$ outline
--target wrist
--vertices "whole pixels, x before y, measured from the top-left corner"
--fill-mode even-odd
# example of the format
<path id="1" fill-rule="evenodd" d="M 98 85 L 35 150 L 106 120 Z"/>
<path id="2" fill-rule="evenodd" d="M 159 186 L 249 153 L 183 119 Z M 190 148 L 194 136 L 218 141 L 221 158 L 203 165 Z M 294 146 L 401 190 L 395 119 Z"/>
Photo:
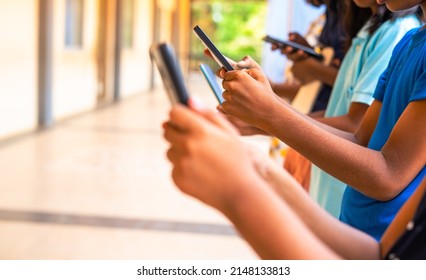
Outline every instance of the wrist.
<path id="1" fill-rule="evenodd" d="M 257 118 L 254 120 L 253 124 L 260 129 L 264 131 L 269 135 L 277 136 L 274 133 L 274 127 L 280 123 L 282 117 L 283 111 L 283 106 L 286 106 L 287 103 L 280 97 L 277 95 L 273 95 L 268 104 L 263 111 L 263 114 L 259 114 Z"/>

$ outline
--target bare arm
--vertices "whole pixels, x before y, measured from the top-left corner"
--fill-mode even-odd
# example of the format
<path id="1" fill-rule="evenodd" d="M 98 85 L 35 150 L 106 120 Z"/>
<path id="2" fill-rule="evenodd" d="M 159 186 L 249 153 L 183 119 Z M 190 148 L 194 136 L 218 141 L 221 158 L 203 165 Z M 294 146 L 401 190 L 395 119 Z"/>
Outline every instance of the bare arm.
<path id="1" fill-rule="evenodd" d="M 370 236 L 339 221 L 329 214 L 310 198 L 309 196 L 291 176 L 280 168 L 273 164 L 268 164 L 267 167 L 259 167 L 260 170 L 265 170 L 262 173 L 264 178 L 268 183 L 285 202 L 299 217 L 312 232 L 328 246 L 345 259 L 375 259 L 379 258 L 379 246 L 375 239 Z M 255 160 L 261 166 L 267 164 L 267 160 Z"/>
<path id="2" fill-rule="evenodd" d="M 307 58 L 302 60 L 301 60 L 294 63 L 292 68 L 292 72 L 295 78 L 299 80 L 304 84 L 309 82 L 313 80 L 318 80 L 327 85 L 332 86 L 334 85 L 335 80 L 337 76 L 338 70 L 336 67 L 323 65 L 323 63 L 313 58 Z"/>
<path id="3" fill-rule="evenodd" d="M 261 176 L 262 170 L 254 162 L 252 153 L 239 139 L 235 132 L 219 115 L 208 112 L 192 112 L 186 108 L 178 106 L 174 108 L 170 115 L 170 120 L 165 126 L 165 137 L 171 145 L 167 155 L 173 166 L 173 179 L 182 191 L 222 211 L 235 225 L 239 231 L 262 258 L 269 259 L 334 259 L 340 257 L 332 250 L 336 247 L 343 256 L 359 258 L 373 258 L 378 256 L 378 247 L 374 240 L 348 227 L 339 227 L 339 221 L 327 222 L 326 214 L 318 215 L 313 207 L 314 203 L 304 193 L 296 192 L 301 190 L 300 186 L 295 185 L 288 174 L 275 179 L 275 171 L 285 173 L 280 169 L 266 171 L 268 181 Z M 278 183 L 290 191 L 282 194 L 281 199 L 269 185 L 274 182 Z M 321 240 L 329 234 L 340 235 L 338 245 L 333 245 L 332 238 Z M 300 200 L 300 208 L 294 208 L 299 212 L 305 214 L 297 214 L 290 208 L 297 204 L 295 200 Z M 300 216 L 312 221 L 305 224 L 300 218 Z M 362 256 L 352 252 L 363 251 Z"/>
<path id="4" fill-rule="evenodd" d="M 234 224 L 242 235 L 263 259 L 335 259 L 340 258 L 336 253 L 311 231 L 307 227 L 291 209 L 291 208 L 281 201 L 275 193 L 271 191 L 269 186 L 262 180 L 251 178 L 250 182 L 247 182 L 247 187 L 251 186 L 250 191 L 246 191 L 244 196 L 240 196 L 230 204 L 230 208 L 222 211 Z M 318 219 L 318 224 L 322 221 Z"/>
<path id="5" fill-rule="evenodd" d="M 344 115 L 333 117 L 320 117 L 315 119 L 320 122 L 336 128 L 344 131 L 353 132 L 357 131 L 358 128 L 365 113 L 369 107 L 369 105 L 363 103 L 359 103 L 353 102 L 350 106 L 348 113 Z"/>
<path id="6" fill-rule="evenodd" d="M 259 69 L 253 69 L 245 71 L 230 71 L 225 74 L 224 89 L 224 96 L 226 101 L 222 104 L 222 109 L 228 114 L 239 118 L 281 139 L 329 174 L 348 184 L 370 197 L 380 200 L 390 200 L 400 193 L 423 167 L 426 160 L 426 129 L 424 125 L 426 118 L 426 101 L 418 101 L 410 103 L 394 128 L 387 142 L 379 152 L 358 145 L 367 143 L 376 124 L 381 106 L 380 102 L 375 101 L 363 120 L 359 129 L 356 134 L 342 139 L 337 130 L 318 124 L 298 113 L 287 104 L 278 100 L 268 88 L 269 84 Z"/>
<path id="7" fill-rule="evenodd" d="M 300 89 L 300 83 L 296 81 L 291 82 L 277 83 L 270 82 L 273 90 L 277 95 L 283 98 L 287 99 L 291 102 L 297 94 L 299 89 Z"/>
<path id="8" fill-rule="evenodd" d="M 393 198 L 401 192 L 417 174 L 425 164 L 426 156 L 426 144 L 424 140 L 426 136 L 426 130 L 422 128 L 426 118 L 424 113 L 426 109 L 426 101 L 411 102 L 394 128 L 387 142 L 380 151 L 375 151 L 326 133 L 317 126 L 315 127 L 296 116 L 287 117 L 287 121 L 279 122 L 279 127 L 268 123 L 260 127 L 283 140 L 328 173 L 345 182 L 370 197 L 385 201 Z M 365 131 L 359 129 L 355 136 L 359 143 L 367 143 L 373 130 Z M 362 122 L 368 122 L 361 127 L 374 128 L 376 123 L 370 125 L 369 121 L 377 121 L 377 115 L 369 115 L 370 118 L 364 118 Z M 291 134 L 282 132 L 291 130 Z"/>

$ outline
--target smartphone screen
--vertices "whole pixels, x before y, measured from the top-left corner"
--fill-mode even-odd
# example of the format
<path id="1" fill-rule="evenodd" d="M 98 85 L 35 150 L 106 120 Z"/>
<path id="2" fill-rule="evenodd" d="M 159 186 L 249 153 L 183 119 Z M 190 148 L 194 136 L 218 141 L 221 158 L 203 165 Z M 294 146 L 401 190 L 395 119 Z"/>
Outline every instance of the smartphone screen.
<path id="1" fill-rule="evenodd" d="M 209 49 L 210 52 L 217 63 L 227 71 L 229 71 L 234 70 L 234 69 L 223 54 L 220 52 L 208 37 L 201 28 L 198 25 L 193 28 L 194 32 L 197 36 L 203 43 L 207 49 Z"/>
<path id="2" fill-rule="evenodd" d="M 324 59 L 323 55 L 322 55 L 318 53 L 313 49 L 294 42 L 292 41 L 285 41 L 274 38 L 270 36 L 264 36 L 263 40 L 270 43 L 278 45 L 279 48 L 283 48 L 287 46 L 293 47 L 296 50 L 301 50 L 303 51 L 310 56 L 319 60 L 323 60 Z"/>

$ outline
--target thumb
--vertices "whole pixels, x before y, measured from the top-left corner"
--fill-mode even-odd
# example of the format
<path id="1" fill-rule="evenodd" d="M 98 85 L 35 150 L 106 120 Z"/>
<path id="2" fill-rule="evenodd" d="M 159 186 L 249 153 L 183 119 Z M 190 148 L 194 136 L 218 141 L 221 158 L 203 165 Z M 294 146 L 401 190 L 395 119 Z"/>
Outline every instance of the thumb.
<path id="1" fill-rule="evenodd" d="M 246 71 L 248 75 L 255 79 L 256 81 L 263 82 L 267 82 L 269 85 L 269 80 L 267 78 L 261 70 L 261 69 L 254 68 L 254 69 L 243 70 Z"/>
<path id="2" fill-rule="evenodd" d="M 252 68 L 260 69 L 261 67 L 257 64 L 255 60 L 254 60 L 249 56 L 245 56 L 243 59 L 236 64 L 238 68 L 243 69 L 254 69 Z"/>

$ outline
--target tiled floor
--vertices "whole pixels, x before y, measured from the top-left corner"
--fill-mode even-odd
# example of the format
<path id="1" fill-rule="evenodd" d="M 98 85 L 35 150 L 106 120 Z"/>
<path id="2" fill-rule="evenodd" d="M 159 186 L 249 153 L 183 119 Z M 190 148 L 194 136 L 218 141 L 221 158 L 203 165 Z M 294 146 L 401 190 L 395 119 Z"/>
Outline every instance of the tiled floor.
<path id="1" fill-rule="evenodd" d="M 127 99 L 119 104 L 74 118 L 44 132 L 34 134 L 0 146 L 0 249 L 0 259 L 252 259 L 257 257 L 221 214 L 182 194 L 175 188 L 170 178 L 170 166 L 165 157 L 167 145 L 162 138 L 161 124 L 167 117 L 169 103 L 163 91 L 159 90 Z M 214 108 L 215 100 L 205 83 L 198 77 L 191 77 L 191 91 L 197 94 Z M 248 139 L 264 148 L 264 138 Z"/>

